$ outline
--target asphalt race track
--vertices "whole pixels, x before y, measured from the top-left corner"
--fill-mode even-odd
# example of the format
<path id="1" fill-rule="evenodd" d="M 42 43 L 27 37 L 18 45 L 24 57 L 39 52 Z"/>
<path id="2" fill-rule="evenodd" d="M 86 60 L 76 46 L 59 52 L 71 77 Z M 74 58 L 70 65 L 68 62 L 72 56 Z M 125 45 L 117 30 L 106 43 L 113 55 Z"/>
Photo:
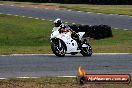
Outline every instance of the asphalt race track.
<path id="1" fill-rule="evenodd" d="M 34 8 L 22 7 L 12 6 L 4 5 L 0 5 L 0 13 L 9 14 L 11 14 L 23 16 L 29 16 L 34 17 L 43 18 L 51 20 L 53 20 L 58 17 L 63 19 L 64 21 L 73 22 L 81 24 L 95 25 L 96 24 L 104 24 L 109 25 L 116 28 L 119 28 L 132 29 L 132 17 L 128 16 L 111 15 L 103 14 L 88 13 L 82 12 L 73 11 L 61 10 L 50 10 L 38 8 Z"/>
<path id="2" fill-rule="evenodd" d="M 36 55 L 16 56 L 0 56 L 0 78 L 7 77 L 28 77 L 26 76 L 31 77 L 50 76 L 69 76 L 73 75 L 74 77 L 77 73 L 77 70 L 80 65 L 86 70 L 88 74 L 93 73 L 93 74 L 100 73 L 98 74 L 112 73 L 116 74 L 120 73 L 125 74 L 131 74 L 132 76 L 132 54 L 124 54 L 122 55 L 93 55 L 92 57 L 72 56 L 68 56 L 60 58 L 53 55 Z M 35 17 L 53 20 L 56 18 L 61 18 L 65 21 L 78 23 L 83 24 L 95 25 L 96 24 L 104 24 L 109 25 L 113 27 L 119 28 L 132 29 L 132 17 L 126 16 L 113 15 L 101 14 L 89 13 L 73 11 L 61 10 L 51 10 L 36 8 L 19 7 L 15 6 L 0 5 L 0 13 L 9 14 L 32 17 L 37 18 Z"/>
<path id="3" fill-rule="evenodd" d="M 70 56 L 62 57 L 60 58 L 53 55 L 34 55 L 16 56 L 0 56 L 0 77 L 28 77 L 32 77 L 51 76 L 74 76 L 77 74 L 77 70 L 80 65 L 85 69 L 88 74 L 93 73 L 93 74 L 97 73 L 101 74 L 110 73 L 114 73 L 131 74 L 132 76 L 132 54 L 126 54 L 122 55 L 94 55 L 91 57 L 84 57 L 80 55 L 81 56 L 74 56 L 68 55 Z"/>

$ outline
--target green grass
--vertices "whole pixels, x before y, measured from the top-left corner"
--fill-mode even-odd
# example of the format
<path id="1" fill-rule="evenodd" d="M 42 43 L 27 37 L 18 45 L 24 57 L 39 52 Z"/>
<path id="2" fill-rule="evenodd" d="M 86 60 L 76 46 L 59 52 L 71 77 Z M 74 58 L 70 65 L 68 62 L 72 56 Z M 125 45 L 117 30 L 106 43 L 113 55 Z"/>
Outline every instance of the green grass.
<path id="1" fill-rule="evenodd" d="M 3 15 L 0 15 L 0 46 L 0 52 L 1 54 L 20 53 L 34 53 L 38 51 L 38 53 L 41 52 L 41 53 L 44 52 L 48 53 L 49 52 L 44 50 L 48 48 L 49 48 L 49 38 L 50 32 L 52 28 L 52 22 L 39 20 L 32 19 L 19 17 Z"/>
<path id="2" fill-rule="evenodd" d="M 52 27 L 51 25 L 52 23 L 48 21 L 44 21 L 31 19 L 19 17 L 10 16 L 4 15 L 0 15 L 0 27 L 1 25 L 0 30 L 0 45 L 3 46 L 37 46 L 48 45 L 49 43 L 49 36 L 46 35 L 49 35 Z"/>
<path id="3" fill-rule="evenodd" d="M 0 14 L 0 54 L 31 54 L 40 53 L 38 54 L 48 53 L 52 53 L 51 49 L 50 48 L 50 41 L 49 39 L 52 27 L 53 27 L 53 23 L 49 21 L 45 20 L 44 21 L 40 20 L 33 19 L 29 18 L 25 18 L 21 17 L 10 16 L 2 14 L 1 16 Z M 101 52 L 108 53 L 112 52 L 119 53 L 132 53 L 132 30 L 121 30 L 113 29 L 113 36 L 114 37 L 105 39 L 97 40 L 93 40 L 93 38 L 90 42 L 93 48 L 93 51 L 96 52 L 100 53 Z"/>
<path id="4" fill-rule="evenodd" d="M 113 29 L 113 37 L 112 38 L 108 38 L 99 40 L 95 40 L 93 42 L 91 39 L 91 45 L 93 45 L 94 51 L 94 52 L 98 52 L 98 51 L 106 53 L 105 52 L 117 53 L 116 52 L 124 53 L 127 52 L 131 53 L 132 51 L 132 30 L 126 30 L 128 31 L 125 30 Z"/>
<path id="5" fill-rule="evenodd" d="M 16 81 L 27 82 L 31 82 L 44 83 L 50 83 L 53 84 L 51 83 L 63 84 L 68 83 L 75 84 L 76 82 L 76 78 L 74 77 L 69 78 L 65 77 L 41 77 L 39 78 L 33 78 L 25 79 L 13 78 L 9 78 L 8 81 Z"/>
<path id="6" fill-rule="evenodd" d="M 132 16 L 132 5 L 98 5 L 84 4 L 66 4 L 52 3 L 39 3 L 25 2 L 15 2 L 11 1 L 13 2 L 9 1 L 0 1 L 1 4 L 6 4 L 10 5 L 11 4 L 15 4 L 20 5 L 18 4 L 24 5 L 24 4 L 28 5 L 26 4 L 35 5 L 43 5 L 52 6 L 56 6 L 62 8 L 75 10 L 79 11 L 90 12 L 98 13 L 113 14 L 128 15 Z"/>
<path id="7" fill-rule="evenodd" d="M 0 87 L 5 88 L 20 88 L 18 87 L 23 88 L 131 88 L 132 86 L 131 82 L 130 84 L 89 84 L 81 85 L 77 84 L 76 79 L 77 78 L 73 78 L 57 77 L 40 77 L 42 78 L 37 78 L 23 79 L 11 78 L 4 80 L 0 80 Z"/>
<path id="8" fill-rule="evenodd" d="M 37 3 L 32 3 L 32 2 L 0 1 L 0 4 L 12 5 L 11 4 L 35 4 L 36 5 Z M 39 4 L 39 3 L 38 3 Z"/>
<path id="9" fill-rule="evenodd" d="M 42 78 L 37 78 L 23 79 L 11 78 L 4 80 L 0 80 L 0 88 L 58 88 L 62 87 L 65 88 L 63 86 L 67 85 L 71 86 L 76 84 L 76 79 L 74 78 L 65 78 L 51 77 L 40 77 Z"/>

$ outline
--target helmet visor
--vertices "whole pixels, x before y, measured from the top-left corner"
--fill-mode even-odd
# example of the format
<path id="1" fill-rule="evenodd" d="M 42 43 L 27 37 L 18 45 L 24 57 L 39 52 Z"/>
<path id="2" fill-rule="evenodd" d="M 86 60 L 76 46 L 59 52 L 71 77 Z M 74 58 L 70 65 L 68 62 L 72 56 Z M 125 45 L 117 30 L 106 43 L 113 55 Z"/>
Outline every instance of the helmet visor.
<path id="1" fill-rule="evenodd" d="M 58 27 L 62 24 L 59 23 L 54 23 L 55 27 Z"/>

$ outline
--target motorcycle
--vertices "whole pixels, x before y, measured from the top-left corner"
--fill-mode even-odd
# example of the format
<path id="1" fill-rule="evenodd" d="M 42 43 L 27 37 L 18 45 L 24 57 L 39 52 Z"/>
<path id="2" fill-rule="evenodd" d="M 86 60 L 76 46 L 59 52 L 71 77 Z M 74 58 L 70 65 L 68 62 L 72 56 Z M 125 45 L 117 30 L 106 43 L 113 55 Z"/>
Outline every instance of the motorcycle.
<path id="1" fill-rule="evenodd" d="M 51 44 L 51 48 L 54 54 L 59 57 L 64 57 L 66 53 L 67 54 L 76 55 L 78 53 L 80 53 L 84 56 L 91 56 L 92 54 L 92 48 L 85 37 L 84 38 L 85 32 L 81 32 L 75 33 L 80 37 L 78 38 L 82 41 L 81 43 L 81 47 L 79 47 L 78 43 L 75 39 L 71 37 L 71 32 L 60 32 L 60 29 L 56 27 L 55 26 L 52 30 L 51 37 L 50 35 Z"/>

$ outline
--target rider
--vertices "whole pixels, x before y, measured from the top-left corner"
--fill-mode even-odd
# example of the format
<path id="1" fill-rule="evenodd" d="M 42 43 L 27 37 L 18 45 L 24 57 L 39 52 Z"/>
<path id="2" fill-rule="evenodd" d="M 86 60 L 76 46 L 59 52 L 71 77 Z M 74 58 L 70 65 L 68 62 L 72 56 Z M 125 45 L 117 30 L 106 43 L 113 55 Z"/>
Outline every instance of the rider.
<path id="1" fill-rule="evenodd" d="M 81 39 L 80 41 L 78 34 L 77 36 L 76 32 L 71 29 L 68 25 L 64 24 L 63 23 L 61 19 L 59 18 L 57 18 L 54 22 L 55 27 L 59 27 L 60 32 L 71 32 L 71 37 L 76 40 L 80 48 L 81 46 Z"/>
<path id="2" fill-rule="evenodd" d="M 60 31 L 63 32 L 67 32 L 71 29 L 70 28 L 68 25 L 64 24 L 63 23 L 61 19 L 59 18 L 57 18 L 54 22 L 55 27 L 59 27 Z"/>

